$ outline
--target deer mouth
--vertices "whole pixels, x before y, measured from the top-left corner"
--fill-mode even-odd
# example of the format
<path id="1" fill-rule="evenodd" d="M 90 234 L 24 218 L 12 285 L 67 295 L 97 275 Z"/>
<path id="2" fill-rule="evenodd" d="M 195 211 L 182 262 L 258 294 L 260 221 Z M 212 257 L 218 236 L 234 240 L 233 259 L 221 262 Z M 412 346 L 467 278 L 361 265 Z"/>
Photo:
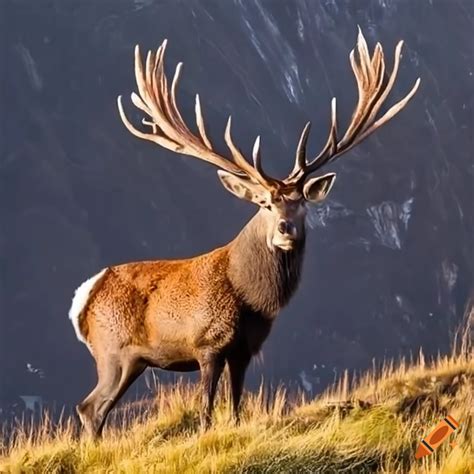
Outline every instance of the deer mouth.
<path id="1" fill-rule="evenodd" d="M 295 242 L 293 241 L 288 241 L 284 242 L 278 243 L 273 244 L 279 249 L 284 252 L 288 252 L 293 250 L 295 247 Z"/>

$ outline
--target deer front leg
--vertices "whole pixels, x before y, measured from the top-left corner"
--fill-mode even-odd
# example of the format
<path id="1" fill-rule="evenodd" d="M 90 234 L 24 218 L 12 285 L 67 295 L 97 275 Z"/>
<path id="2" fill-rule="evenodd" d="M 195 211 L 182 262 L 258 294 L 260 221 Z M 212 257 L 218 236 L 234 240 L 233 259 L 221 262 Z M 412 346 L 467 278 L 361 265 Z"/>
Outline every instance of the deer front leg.
<path id="1" fill-rule="evenodd" d="M 247 368 L 251 358 L 250 354 L 244 353 L 239 353 L 237 354 L 233 354 L 227 359 L 229 370 L 231 388 L 232 394 L 233 416 L 236 423 L 239 423 L 239 409 L 241 397 L 243 389 L 245 374 Z"/>
<path id="2" fill-rule="evenodd" d="M 202 404 L 200 418 L 202 429 L 207 429 L 210 425 L 213 407 L 218 382 L 224 367 L 224 360 L 222 357 L 215 354 L 207 354 L 199 361 L 201 373 L 202 399 Z"/>

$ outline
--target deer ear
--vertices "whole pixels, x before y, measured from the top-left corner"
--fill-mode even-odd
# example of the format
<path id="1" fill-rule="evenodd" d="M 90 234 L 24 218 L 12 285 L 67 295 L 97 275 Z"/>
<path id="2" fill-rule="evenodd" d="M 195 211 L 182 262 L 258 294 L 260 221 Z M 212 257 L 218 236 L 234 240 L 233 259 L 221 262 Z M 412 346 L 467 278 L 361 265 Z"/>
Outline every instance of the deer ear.
<path id="1" fill-rule="evenodd" d="M 303 188 L 303 194 L 306 200 L 312 203 L 318 203 L 325 199 L 332 187 L 335 181 L 336 177 L 336 173 L 328 173 L 328 174 L 310 179 L 305 184 Z"/>
<path id="2" fill-rule="evenodd" d="M 260 206 L 264 206 L 268 204 L 268 198 L 265 189 L 261 186 L 252 182 L 247 179 L 239 177 L 231 173 L 221 170 L 217 171 L 220 180 L 226 190 L 227 190 L 239 198 L 252 202 Z"/>

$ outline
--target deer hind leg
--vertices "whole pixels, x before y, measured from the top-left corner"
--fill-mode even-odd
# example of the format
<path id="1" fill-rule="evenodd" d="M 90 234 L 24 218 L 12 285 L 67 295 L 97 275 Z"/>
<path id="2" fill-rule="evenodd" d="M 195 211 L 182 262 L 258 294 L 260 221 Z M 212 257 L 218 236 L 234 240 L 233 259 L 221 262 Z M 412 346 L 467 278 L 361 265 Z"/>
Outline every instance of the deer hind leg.
<path id="1" fill-rule="evenodd" d="M 100 437 L 107 416 L 110 411 L 132 383 L 143 371 L 147 365 L 144 362 L 135 358 L 117 357 L 112 357 L 104 361 L 98 362 L 98 381 L 97 385 L 94 389 L 76 408 L 78 414 L 85 431 L 87 435 L 93 438 Z"/>
<path id="2" fill-rule="evenodd" d="M 219 379 L 222 373 L 225 363 L 224 358 L 214 355 L 206 355 L 199 361 L 201 373 L 202 403 L 200 418 L 202 428 L 205 429 L 209 428 L 211 419 L 215 396 Z"/>

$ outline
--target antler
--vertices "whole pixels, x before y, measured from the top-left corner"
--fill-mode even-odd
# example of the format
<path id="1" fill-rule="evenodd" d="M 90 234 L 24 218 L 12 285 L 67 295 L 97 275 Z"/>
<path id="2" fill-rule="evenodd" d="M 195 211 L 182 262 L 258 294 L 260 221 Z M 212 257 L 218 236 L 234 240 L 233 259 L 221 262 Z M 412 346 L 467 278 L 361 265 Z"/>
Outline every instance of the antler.
<path id="1" fill-rule="evenodd" d="M 155 53 L 149 51 L 144 69 L 140 55 L 139 46 L 135 47 L 135 74 L 139 95 L 132 93 L 131 98 L 134 105 L 150 117 L 151 121 L 143 119 L 142 123 L 152 128 L 152 133 L 145 133 L 135 128 L 125 115 L 120 96 L 118 98 L 118 106 L 121 118 L 128 130 L 137 137 L 151 141 L 169 150 L 201 159 L 229 172 L 245 176 L 269 189 L 297 186 L 303 182 L 307 176 L 343 154 L 358 144 L 402 110 L 417 91 L 420 81 L 419 77 L 413 88 L 404 98 L 394 105 L 380 118 L 375 118 L 393 86 L 397 75 L 403 41 L 399 42 L 395 50 L 395 58 L 393 70 L 389 78 L 385 82 L 385 64 L 382 46 L 378 42 L 371 58 L 364 37 L 359 27 L 357 43 L 358 61 L 352 49 L 350 56 L 350 62 L 357 81 L 358 93 L 358 102 L 350 123 L 341 140 L 338 139 L 336 105 L 336 98 L 331 101 L 331 125 L 327 142 L 318 156 L 308 163 L 306 159 L 306 147 L 311 123 L 307 123 L 302 132 L 297 149 L 294 168 L 288 177 L 282 181 L 270 177 L 263 171 L 260 152 L 260 137 L 256 138 L 253 150 L 253 167 L 232 141 L 230 116 L 227 123 L 224 138 L 232 156 L 233 161 L 215 152 L 206 132 L 199 98 L 196 94 L 195 113 L 199 135 L 192 133 L 184 121 L 177 107 L 176 91 L 183 63 L 178 63 L 170 88 L 164 70 L 164 57 L 167 41 L 165 40 Z"/>
<path id="2" fill-rule="evenodd" d="M 213 147 L 206 133 L 199 97 L 196 94 L 195 110 L 196 120 L 199 136 L 192 133 L 184 121 L 177 107 L 176 91 L 183 63 L 178 63 L 170 89 L 167 83 L 167 78 L 164 71 L 164 57 L 167 41 L 165 40 L 155 54 L 149 50 L 144 70 L 138 44 L 135 49 L 135 74 L 139 95 L 132 93 L 131 99 L 135 106 L 144 112 L 150 117 L 151 121 L 143 119 L 142 123 L 152 127 L 152 133 L 145 133 L 135 128 L 126 117 L 121 100 L 121 96 L 118 97 L 118 106 L 121 118 L 128 130 L 137 137 L 151 141 L 169 150 L 194 157 L 210 163 L 222 169 L 235 174 L 244 174 L 254 181 L 268 188 L 272 188 L 277 185 L 277 181 L 266 175 L 262 169 L 260 151 L 260 137 L 256 138 L 253 150 L 253 167 L 245 158 L 233 142 L 231 134 L 231 117 L 229 117 L 225 131 L 225 141 L 233 158 L 233 162 L 213 151 Z"/>
<path id="3" fill-rule="evenodd" d="M 392 88 L 397 75 L 403 41 L 398 42 L 395 51 L 395 57 L 393 70 L 387 82 L 384 85 L 385 69 L 384 56 L 381 44 L 377 43 L 371 59 L 364 36 L 359 28 L 357 43 L 358 62 L 355 58 L 354 49 L 350 54 L 350 62 L 356 78 L 359 98 L 350 123 L 342 139 L 338 140 L 337 131 L 336 98 L 331 99 L 331 126 L 326 144 L 318 156 L 309 163 L 306 162 L 306 145 L 310 128 L 309 121 L 305 126 L 302 132 L 297 149 L 294 168 L 284 183 L 295 185 L 302 182 L 310 174 L 343 154 L 358 144 L 387 122 L 403 109 L 416 92 L 420 83 L 419 77 L 410 92 L 401 100 L 390 108 L 382 117 L 376 119 L 377 114 Z"/>

